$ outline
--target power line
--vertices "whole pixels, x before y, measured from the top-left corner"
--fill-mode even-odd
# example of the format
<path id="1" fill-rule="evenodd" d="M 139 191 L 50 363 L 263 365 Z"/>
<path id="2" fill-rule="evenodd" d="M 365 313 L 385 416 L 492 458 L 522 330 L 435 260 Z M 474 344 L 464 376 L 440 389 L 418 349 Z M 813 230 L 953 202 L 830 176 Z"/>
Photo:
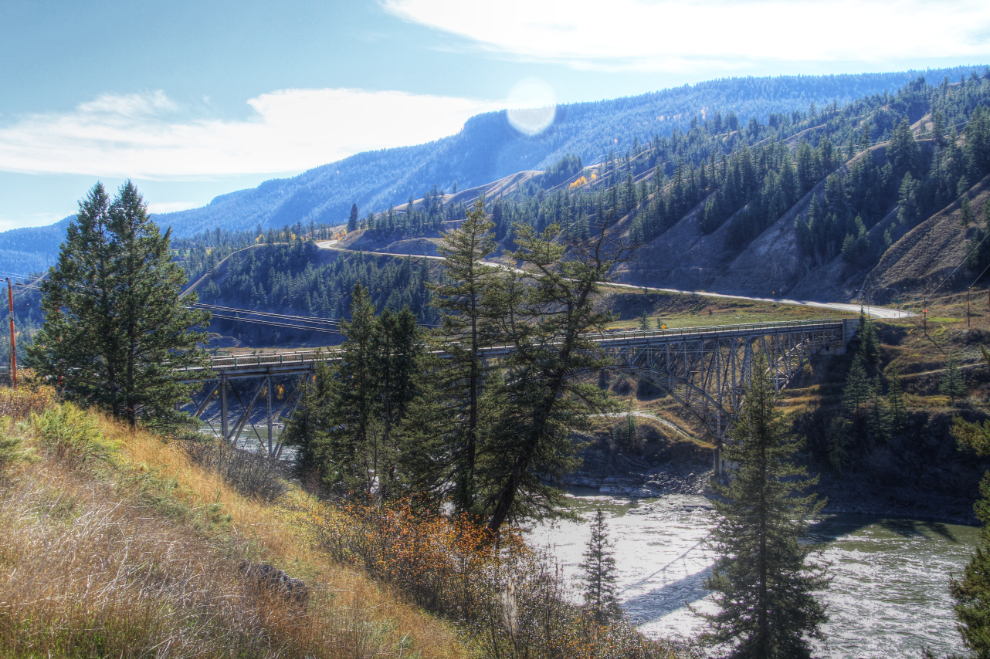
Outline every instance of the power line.
<path id="1" fill-rule="evenodd" d="M 261 319 L 249 319 L 226 316 L 216 314 L 212 317 L 222 320 L 262 325 L 305 332 L 307 331 L 334 334 L 340 334 L 339 330 L 326 328 L 297 326 L 286 323 L 281 323 L 269 321 Z"/>
<path id="2" fill-rule="evenodd" d="M 270 312 L 257 311 L 230 307 L 200 303 L 195 303 L 194 307 L 223 312 L 243 313 L 285 320 L 297 321 L 309 323 L 317 323 L 339 325 L 339 320 L 314 317 L 281 314 Z"/>

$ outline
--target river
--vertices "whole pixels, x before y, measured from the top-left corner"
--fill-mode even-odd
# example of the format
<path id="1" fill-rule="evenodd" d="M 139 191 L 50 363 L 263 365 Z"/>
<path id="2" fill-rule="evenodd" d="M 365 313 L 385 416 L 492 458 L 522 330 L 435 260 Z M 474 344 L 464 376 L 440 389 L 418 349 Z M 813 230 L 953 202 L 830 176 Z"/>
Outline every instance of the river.
<path id="1" fill-rule="evenodd" d="M 825 545 L 820 560 L 831 563 L 832 587 L 822 595 L 831 617 L 824 629 L 827 641 L 815 655 L 836 658 L 920 657 L 923 646 L 940 655 L 964 650 L 956 628 L 948 588 L 949 574 L 960 575 L 976 544 L 978 528 L 924 520 L 846 514 L 826 517 L 812 527 L 813 539 Z M 590 533 L 588 522 L 599 505 L 608 513 L 609 536 L 615 545 L 620 601 L 628 616 L 647 636 L 690 639 L 703 630 L 704 622 L 687 608 L 714 610 L 701 583 L 710 572 L 713 556 L 703 544 L 714 514 L 706 498 L 694 495 L 671 495 L 639 502 L 607 497 L 589 489 L 573 489 L 569 501 L 583 522 L 562 521 L 534 525 L 526 531 L 531 545 L 549 548 L 578 592 L 579 564 Z"/>

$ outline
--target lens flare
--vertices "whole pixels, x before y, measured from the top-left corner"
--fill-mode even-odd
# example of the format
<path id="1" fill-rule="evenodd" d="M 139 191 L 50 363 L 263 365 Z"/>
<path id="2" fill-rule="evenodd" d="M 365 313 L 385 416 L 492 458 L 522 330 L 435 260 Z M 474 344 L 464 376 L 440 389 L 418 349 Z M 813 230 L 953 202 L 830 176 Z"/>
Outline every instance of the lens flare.
<path id="1" fill-rule="evenodd" d="M 530 78 L 517 83 L 510 92 L 508 99 L 508 108 L 507 113 L 510 124 L 521 133 L 532 136 L 540 133 L 547 129 L 553 122 L 556 111 L 555 95 L 551 87 L 541 80 L 536 78 Z"/>

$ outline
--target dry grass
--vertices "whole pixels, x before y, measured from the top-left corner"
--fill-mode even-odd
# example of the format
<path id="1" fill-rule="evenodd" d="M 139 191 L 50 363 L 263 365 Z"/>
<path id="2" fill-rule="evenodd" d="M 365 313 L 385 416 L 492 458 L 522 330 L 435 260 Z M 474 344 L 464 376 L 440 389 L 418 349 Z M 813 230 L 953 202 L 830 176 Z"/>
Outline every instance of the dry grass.
<path id="1" fill-rule="evenodd" d="M 274 503 L 246 495 L 191 456 L 179 440 L 171 442 L 55 400 L 50 391 L 4 393 L 5 416 L 0 428 L 0 456 L 18 456 L 0 465 L 0 657 L 322 657 L 451 659 L 471 656 L 593 659 L 676 657 L 673 646 L 646 640 L 625 623 L 602 625 L 574 605 L 551 559 L 530 552 L 520 540 L 506 536 L 497 545 L 482 527 L 441 516 L 424 516 L 407 506 L 390 509 L 344 509 L 319 501 L 293 486 Z M 310 599 L 302 612 L 277 592 L 261 591 L 237 569 L 242 559 L 273 564 L 307 583 Z"/>
<path id="2" fill-rule="evenodd" d="M 453 629 L 407 605 L 357 571 L 338 567 L 313 544 L 318 503 L 296 489 L 276 507 L 241 495 L 216 475 L 195 464 L 181 447 L 91 413 L 79 413 L 53 402 L 49 392 L 5 394 L 7 419 L 5 435 L 21 441 L 8 444 L 35 456 L 7 466 L 0 492 L 0 657 L 335 657 L 410 656 L 448 658 L 468 655 Z M 237 561 L 244 558 L 272 563 L 305 580 L 312 596 L 306 614 L 297 613 L 277 596 L 259 598 L 238 573 Z"/>
<path id="3" fill-rule="evenodd" d="M 420 606 L 459 623 L 484 656 L 512 658 L 601 659 L 672 659 L 682 655 L 668 643 L 647 640 L 623 621 L 601 624 L 583 609 L 571 604 L 567 588 L 551 557 L 534 553 L 511 531 L 504 532 L 497 540 L 483 527 L 466 518 L 454 518 L 417 511 L 405 502 L 378 507 L 327 508 L 323 524 L 323 543 L 337 559 L 361 565 L 377 579 L 396 586 Z"/>
<path id="4" fill-rule="evenodd" d="M 671 329 L 718 325 L 821 319 L 826 317 L 835 318 L 854 317 L 858 314 L 815 307 L 769 302 L 703 296 L 699 295 L 651 292 L 643 293 L 642 289 L 608 288 L 607 306 L 619 315 L 619 319 L 611 324 L 609 328 L 629 330 L 639 329 L 641 314 L 645 311 L 649 317 L 650 328 L 654 329 L 658 320 Z"/>

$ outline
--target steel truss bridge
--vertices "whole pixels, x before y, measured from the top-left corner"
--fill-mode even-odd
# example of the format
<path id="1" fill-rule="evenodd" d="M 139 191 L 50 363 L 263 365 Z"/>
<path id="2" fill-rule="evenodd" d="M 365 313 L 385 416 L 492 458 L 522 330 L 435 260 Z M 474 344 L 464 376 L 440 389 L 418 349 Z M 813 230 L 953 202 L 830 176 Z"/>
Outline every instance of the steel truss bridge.
<path id="1" fill-rule="evenodd" d="M 592 335 L 612 370 L 627 373 L 652 383 L 693 412 L 712 434 L 716 447 L 723 441 L 734 414 L 740 409 L 757 354 L 765 355 L 777 389 L 785 388 L 813 355 L 843 353 L 859 323 L 858 319 L 779 322 L 702 327 L 672 330 L 612 332 Z M 209 425 L 217 435 L 235 444 L 248 430 L 272 457 L 281 456 L 282 449 L 273 432 L 289 418 L 298 404 L 301 383 L 314 373 L 318 364 L 339 361 L 339 353 L 333 348 L 258 354 L 213 357 L 210 366 L 179 371 L 181 380 L 204 384 L 187 408 Z M 265 407 L 264 436 L 251 418 L 261 399 Z M 487 357 L 494 359 L 507 353 L 511 347 L 487 348 Z M 716 471 L 721 467 L 716 450 Z"/>

